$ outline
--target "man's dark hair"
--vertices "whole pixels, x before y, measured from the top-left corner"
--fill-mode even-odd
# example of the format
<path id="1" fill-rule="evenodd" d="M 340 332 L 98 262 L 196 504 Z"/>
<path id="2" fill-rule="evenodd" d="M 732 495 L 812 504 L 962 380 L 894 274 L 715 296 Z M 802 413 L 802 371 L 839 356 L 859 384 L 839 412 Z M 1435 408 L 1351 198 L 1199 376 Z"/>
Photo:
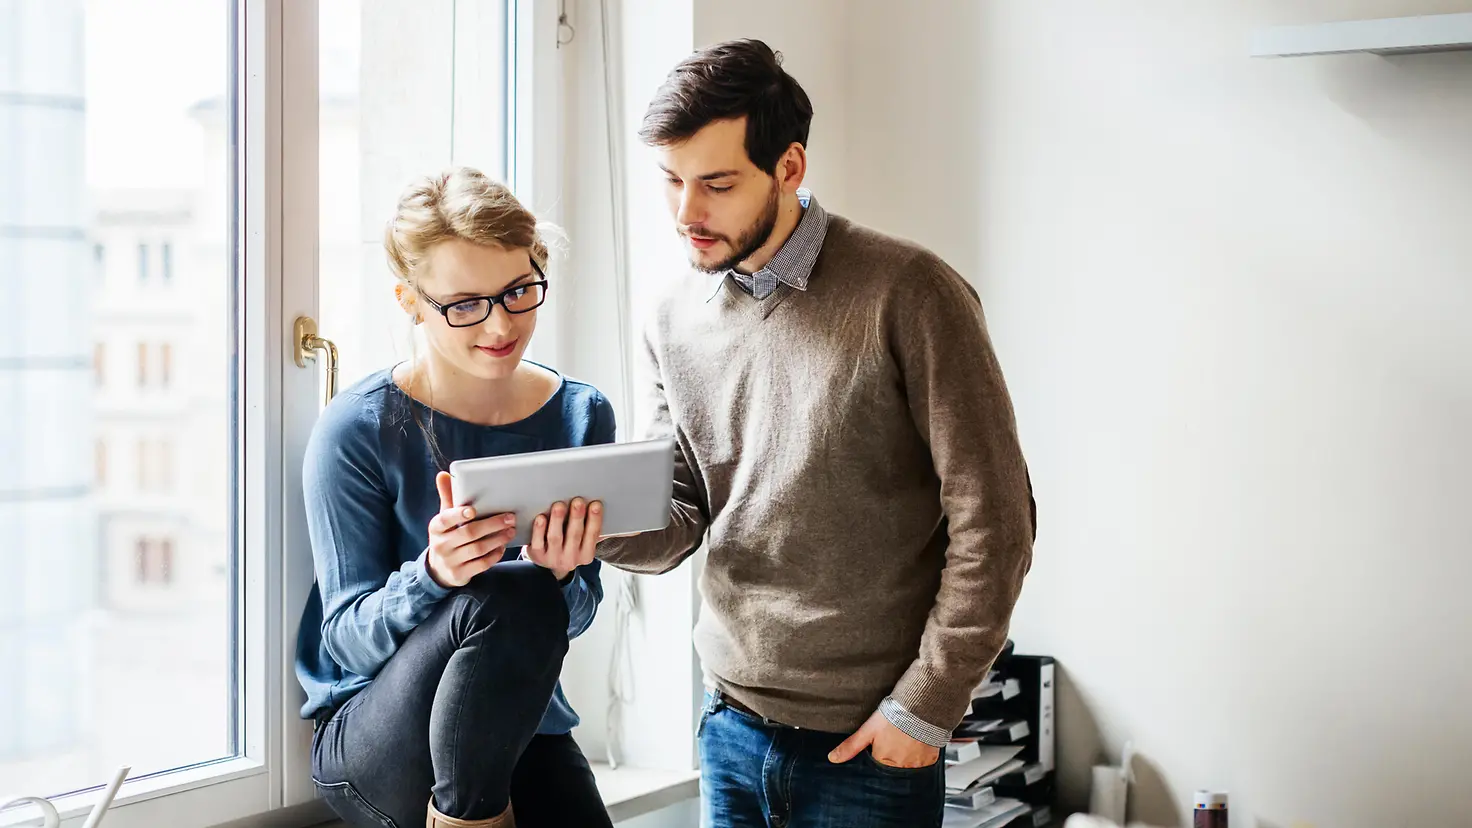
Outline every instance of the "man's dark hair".
<path id="1" fill-rule="evenodd" d="M 639 135 L 646 144 L 663 147 L 684 141 L 712 122 L 748 117 L 745 146 L 748 157 L 759 168 L 772 175 L 782 154 L 795 142 L 806 147 L 813 111 L 809 98 L 798 82 L 781 68 L 782 56 L 760 40 L 744 39 L 723 42 L 694 53 L 673 69 L 647 109 Z"/>

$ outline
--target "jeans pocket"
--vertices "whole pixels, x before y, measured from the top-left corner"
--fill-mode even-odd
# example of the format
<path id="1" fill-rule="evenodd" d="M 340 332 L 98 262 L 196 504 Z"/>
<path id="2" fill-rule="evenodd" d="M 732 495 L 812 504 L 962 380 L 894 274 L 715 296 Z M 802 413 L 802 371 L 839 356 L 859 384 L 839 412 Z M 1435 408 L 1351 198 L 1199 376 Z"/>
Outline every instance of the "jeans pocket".
<path id="1" fill-rule="evenodd" d="M 319 793 L 333 811 L 345 821 L 354 826 L 378 826 L 378 828 L 399 828 L 392 819 L 375 808 L 363 798 L 349 782 L 324 783 L 314 779 L 313 782 Z"/>
<path id="2" fill-rule="evenodd" d="M 935 773 L 941 763 L 939 757 L 935 763 L 920 767 L 901 767 L 888 765 L 878 760 L 873 754 L 871 749 L 867 748 L 860 754 L 870 767 L 886 773 L 903 776 L 919 776 Z"/>

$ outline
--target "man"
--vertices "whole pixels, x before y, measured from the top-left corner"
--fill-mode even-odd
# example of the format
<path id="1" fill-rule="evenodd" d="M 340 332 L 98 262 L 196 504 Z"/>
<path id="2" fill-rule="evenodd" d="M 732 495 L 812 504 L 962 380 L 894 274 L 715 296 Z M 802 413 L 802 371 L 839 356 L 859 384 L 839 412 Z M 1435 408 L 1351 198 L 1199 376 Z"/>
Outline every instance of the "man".
<path id="1" fill-rule="evenodd" d="M 1031 560 L 1034 519 L 1031 490 L 1009 399 L 974 290 L 932 252 L 828 213 L 802 185 L 812 106 L 768 45 L 743 39 L 696 52 L 673 70 L 646 113 L 640 137 L 657 149 L 671 211 L 697 274 L 682 278 L 657 309 L 644 348 L 654 379 L 652 436 L 674 436 L 678 445 L 671 524 L 663 531 L 601 542 L 598 556 L 635 573 L 668 572 L 704 543 L 703 607 L 694 638 L 711 688 L 698 731 L 707 825 L 871 828 L 941 824 L 943 801 L 942 749 L 1007 636 L 1009 618 Z"/>

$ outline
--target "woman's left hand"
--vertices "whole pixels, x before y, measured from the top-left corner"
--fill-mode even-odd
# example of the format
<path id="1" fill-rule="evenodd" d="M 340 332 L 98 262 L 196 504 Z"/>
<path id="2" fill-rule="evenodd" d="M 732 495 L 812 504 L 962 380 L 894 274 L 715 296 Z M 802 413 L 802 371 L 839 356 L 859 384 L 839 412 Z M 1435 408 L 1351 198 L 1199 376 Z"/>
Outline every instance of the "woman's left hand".
<path id="1" fill-rule="evenodd" d="M 569 506 L 560 502 L 553 504 L 548 513 L 536 517 L 533 524 L 530 541 L 523 554 L 527 559 L 551 571 L 559 582 L 563 580 L 577 567 L 593 562 L 597 542 L 601 533 L 603 510 L 601 502 L 595 501 L 590 504 L 576 497 Z"/>

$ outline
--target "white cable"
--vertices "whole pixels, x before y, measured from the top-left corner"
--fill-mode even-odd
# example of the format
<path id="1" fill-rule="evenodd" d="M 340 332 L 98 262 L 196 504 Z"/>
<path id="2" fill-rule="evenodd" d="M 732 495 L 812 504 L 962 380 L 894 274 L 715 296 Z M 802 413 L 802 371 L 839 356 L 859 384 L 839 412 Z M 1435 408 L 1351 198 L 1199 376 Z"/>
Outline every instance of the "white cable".
<path id="1" fill-rule="evenodd" d="M 609 698 L 606 720 L 606 742 L 608 765 L 616 770 L 620 763 L 622 713 L 625 705 L 633 698 L 632 657 L 629 645 L 629 629 L 633 616 L 638 610 L 638 593 L 636 576 L 631 573 L 621 573 L 613 604 L 614 620 L 614 640 L 610 658 Z"/>

